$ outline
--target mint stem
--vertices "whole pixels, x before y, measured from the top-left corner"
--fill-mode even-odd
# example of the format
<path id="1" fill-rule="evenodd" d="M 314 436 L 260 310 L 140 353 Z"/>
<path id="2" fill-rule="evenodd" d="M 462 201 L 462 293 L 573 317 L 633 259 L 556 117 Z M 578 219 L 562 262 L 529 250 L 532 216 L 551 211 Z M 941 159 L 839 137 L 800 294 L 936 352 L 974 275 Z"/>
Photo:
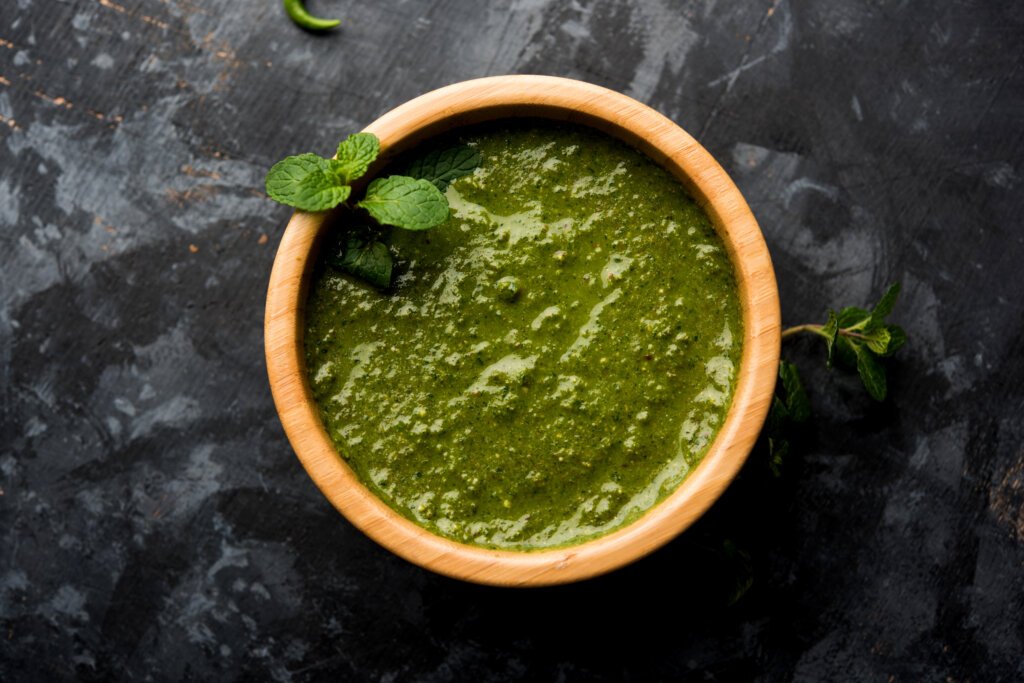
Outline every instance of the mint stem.
<path id="1" fill-rule="evenodd" d="M 827 337 L 823 330 L 824 326 L 819 324 L 805 324 L 787 328 L 781 332 L 781 339 L 785 339 L 801 333 L 809 333 L 816 334 L 820 336 Z M 846 327 L 838 331 L 838 335 L 858 339 L 866 339 L 866 336 Z"/>

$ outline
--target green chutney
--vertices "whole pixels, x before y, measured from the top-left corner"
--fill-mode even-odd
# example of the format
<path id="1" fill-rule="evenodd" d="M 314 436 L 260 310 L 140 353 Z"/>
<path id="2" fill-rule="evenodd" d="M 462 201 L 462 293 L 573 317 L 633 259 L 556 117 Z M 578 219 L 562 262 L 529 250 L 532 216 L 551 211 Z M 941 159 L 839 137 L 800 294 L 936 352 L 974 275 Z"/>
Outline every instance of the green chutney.
<path id="1" fill-rule="evenodd" d="M 425 233 L 393 229 L 386 237 L 397 262 L 392 288 L 384 293 L 320 262 L 313 277 L 306 312 L 305 352 L 310 383 L 326 429 L 338 451 L 368 488 L 403 516 L 446 538 L 487 548 L 534 550 L 577 544 L 624 527 L 672 493 L 700 461 L 723 422 L 732 398 L 744 334 L 734 269 L 710 220 L 673 176 L 639 152 L 605 134 L 572 125 L 535 121 L 467 130 L 456 139 L 479 150 L 483 161 L 474 173 L 453 181 L 446 192 L 452 212 L 447 222 Z"/>

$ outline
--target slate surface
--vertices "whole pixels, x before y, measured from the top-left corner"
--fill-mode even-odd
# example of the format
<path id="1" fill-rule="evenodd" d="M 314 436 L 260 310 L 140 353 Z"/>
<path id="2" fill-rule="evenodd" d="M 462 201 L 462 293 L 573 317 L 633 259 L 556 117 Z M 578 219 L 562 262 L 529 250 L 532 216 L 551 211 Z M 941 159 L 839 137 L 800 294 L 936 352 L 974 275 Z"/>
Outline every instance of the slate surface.
<path id="1" fill-rule="evenodd" d="M 0 18 L 0 680 L 518 680 L 1010 681 L 1024 678 L 1024 373 L 1021 299 L 1024 76 L 1024 4 L 1010 1 L 934 2 L 843 0 L 790 2 L 313 0 L 310 9 L 346 19 L 344 29 L 320 38 L 294 28 L 274 0 L 2 0 Z M 331 150 L 338 139 L 422 91 L 473 76 L 530 72 L 578 77 L 628 93 L 681 123 L 720 159 L 748 197 L 774 255 L 787 323 L 821 320 L 828 306 L 869 303 L 889 281 L 902 280 L 906 293 L 895 314 L 912 338 L 893 366 L 891 400 L 875 406 L 851 377 L 824 371 L 821 348 L 804 341 L 783 351 L 805 370 L 815 408 L 814 424 L 777 481 L 756 455 L 726 497 L 696 527 L 653 557 L 616 574 L 576 586 L 521 592 L 462 585 L 406 565 L 356 532 L 322 498 L 292 455 L 271 405 L 262 357 L 263 296 L 273 254 L 289 212 L 261 196 L 263 171 L 287 152 Z M 729 607 L 746 554 L 754 585 Z"/>

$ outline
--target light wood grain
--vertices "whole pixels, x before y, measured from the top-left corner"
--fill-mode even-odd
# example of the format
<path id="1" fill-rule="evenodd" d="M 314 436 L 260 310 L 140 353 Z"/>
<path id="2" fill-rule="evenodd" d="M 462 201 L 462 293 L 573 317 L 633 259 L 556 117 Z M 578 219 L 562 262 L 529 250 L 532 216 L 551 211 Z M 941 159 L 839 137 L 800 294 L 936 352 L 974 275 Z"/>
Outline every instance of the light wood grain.
<path id="1" fill-rule="evenodd" d="M 776 379 L 780 340 L 780 318 L 778 292 L 769 253 L 757 223 L 736 186 L 709 153 L 677 125 L 655 111 L 619 93 L 578 81 L 542 76 L 501 76 L 458 83 L 423 95 L 382 116 L 365 130 L 380 137 L 383 155 L 373 169 L 379 169 L 388 159 L 425 139 L 458 126 L 505 117 L 532 116 L 572 121 L 592 126 L 627 141 L 673 172 L 707 211 L 725 243 L 736 271 L 744 319 L 744 344 L 735 393 L 726 421 L 705 457 L 678 490 L 627 528 L 578 546 L 539 552 L 494 551 L 459 544 L 435 535 L 398 515 L 365 488 L 336 452 L 319 419 L 306 377 L 303 354 L 304 306 L 316 242 L 325 227 L 326 215 L 295 212 L 284 234 L 272 270 L 266 306 L 265 343 L 269 380 L 278 412 L 293 449 L 315 483 L 336 508 L 367 535 L 407 560 L 451 577 L 492 585 L 531 586 L 564 583 L 599 575 L 648 554 L 686 529 L 718 498 L 740 469 L 756 440 L 768 410 Z"/>

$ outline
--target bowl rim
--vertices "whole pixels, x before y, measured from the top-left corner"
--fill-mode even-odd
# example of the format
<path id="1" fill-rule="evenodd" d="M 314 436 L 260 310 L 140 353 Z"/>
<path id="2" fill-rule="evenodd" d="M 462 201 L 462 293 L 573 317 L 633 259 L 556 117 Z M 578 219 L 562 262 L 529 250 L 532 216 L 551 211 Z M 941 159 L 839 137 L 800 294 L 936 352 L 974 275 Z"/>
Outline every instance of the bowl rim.
<path id="1" fill-rule="evenodd" d="M 629 142 L 674 174 L 704 208 L 725 243 L 736 274 L 744 323 L 744 343 L 732 404 L 717 436 L 702 460 L 675 491 L 626 527 L 579 545 L 536 551 L 493 550 L 458 543 L 437 535 L 403 517 L 365 487 L 335 449 L 322 424 L 306 378 L 303 345 L 303 312 L 316 242 L 328 221 L 328 213 L 294 212 L 281 239 L 270 276 L 265 313 L 265 347 L 268 376 L 277 411 L 295 453 L 318 488 L 348 520 L 376 542 L 409 561 L 443 575 L 481 584 L 508 586 L 539 586 L 572 582 L 603 574 L 647 555 L 685 530 L 711 506 L 739 471 L 758 437 L 773 395 L 779 358 L 780 316 L 778 290 L 768 249 L 756 220 L 737 187 L 713 157 L 683 129 L 653 109 L 621 93 L 580 81 L 549 76 L 511 75 L 465 81 L 428 92 L 388 112 L 364 129 L 381 139 L 381 163 L 419 140 L 471 122 L 525 116 L 569 120 L 598 128 Z"/>

